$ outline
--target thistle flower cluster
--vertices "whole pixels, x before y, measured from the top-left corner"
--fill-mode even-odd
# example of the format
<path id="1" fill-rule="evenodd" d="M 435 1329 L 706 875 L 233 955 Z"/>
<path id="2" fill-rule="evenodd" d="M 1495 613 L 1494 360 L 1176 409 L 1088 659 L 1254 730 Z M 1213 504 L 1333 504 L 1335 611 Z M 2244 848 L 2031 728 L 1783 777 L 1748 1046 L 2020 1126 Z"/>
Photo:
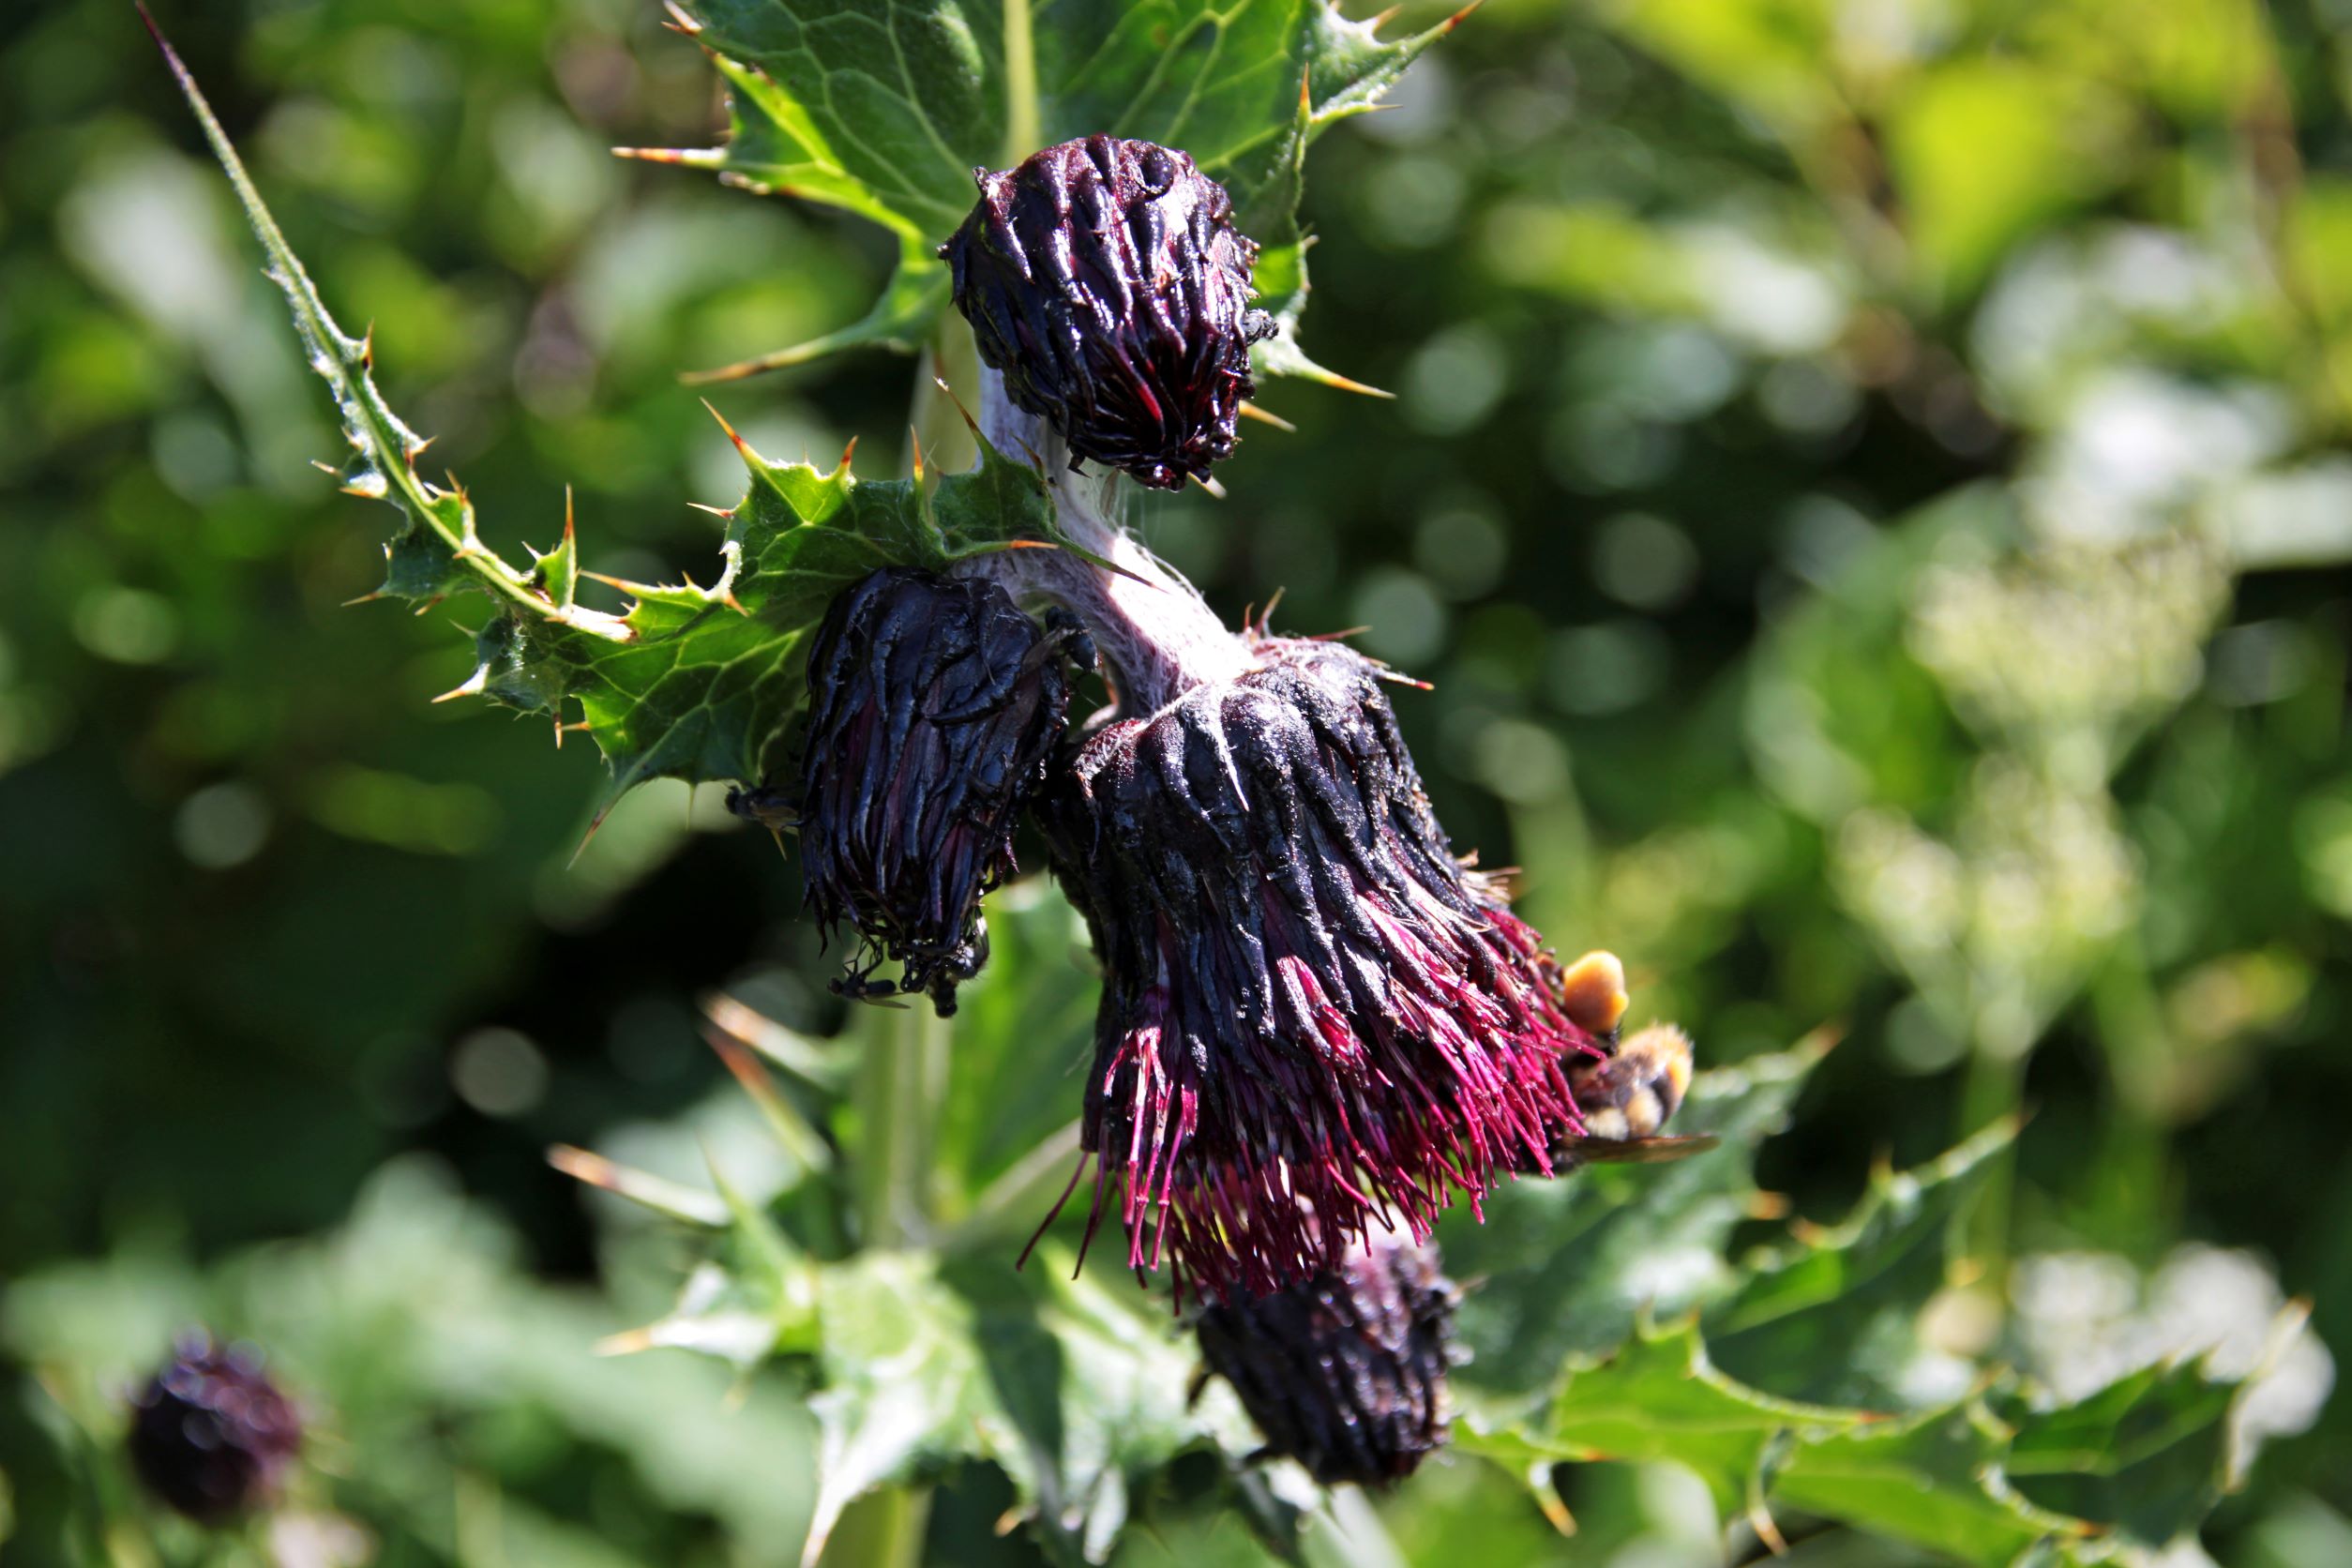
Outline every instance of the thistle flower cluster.
<path id="1" fill-rule="evenodd" d="M 246 1346 L 221 1347 L 204 1334 L 193 1334 L 177 1343 L 171 1360 L 133 1396 L 126 1449 L 134 1471 L 155 1500 L 190 1519 L 209 1526 L 226 1523 L 271 1503 L 302 1441 L 301 1421 L 294 1406 L 264 1373 L 259 1355 Z"/>
<path id="2" fill-rule="evenodd" d="M 885 956 L 944 1010 L 987 956 L 979 896 L 1012 869 L 1014 825 L 1026 815 L 1089 930 L 1104 973 L 1080 1138 L 1096 1178 L 1088 1234 L 1115 1214 L 1136 1270 L 1165 1268 L 1190 1299 L 1207 1367 L 1233 1384 L 1270 1442 L 1324 1479 L 1378 1483 L 1405 1475 L 1442 1440 L 1452 1287 L 1427 1241 L 1440 1212 L 1513 1177 L 1559 1175 L 1597 1158 L 1654 1158 L 1689 1078 L 1689 1042 L 1673 1030 L 1618 1038 L 1626 1003 L 1622 966 L 1604 953 L 1563 966 L 1439 825 L 1390 705 L 1384 667 L 1335 642 L 1229 629 L 1114 522 L 1113 476 L 1078 468 L 1090 457 L 1150 486 L 1175 487 L 1229 453 L 1252 344 L 1274 327 L 1247 304 L 1254 246 L 1231 227 L 1229 200 L 1180 152 L 1099 136 L 1045 150 L 1009 173 L 978 173 L 982 200 L 943 251 L 987 365 L 982 411 L 1002 448 L 1037 451 L 1052 480 L 1064 549 L 984 554 L 941 575 L 881 570 L 841 596 L 811 648 L 811 715 L 799 778 L 779 807 L 801 832 L 810 906 L 826 924 L 852 923 L 866 942 L 852 991 L 892 989 L 867 977 Z M 1111 705 L 1078 732 L 1064 732 L 1072 676 L 1100 647 Z M 1018 605 L 1050 604 L 1042 626 Z"/>

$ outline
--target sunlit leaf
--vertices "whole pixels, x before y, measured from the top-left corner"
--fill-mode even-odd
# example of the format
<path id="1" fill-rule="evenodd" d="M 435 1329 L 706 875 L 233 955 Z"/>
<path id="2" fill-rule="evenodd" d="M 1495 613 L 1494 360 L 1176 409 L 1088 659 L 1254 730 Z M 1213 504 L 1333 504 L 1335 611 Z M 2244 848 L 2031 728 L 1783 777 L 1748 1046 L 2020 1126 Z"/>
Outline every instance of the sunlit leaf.
<path id="1" fill-rule="evenodd" d="M 1722 1248 L 1756 1194 L 1751 1173 L 1756 1142 L 1784 1125 L 1789 1107 L 1822 1053 L 1811 1046 L 1696 1076 L 1673 1130 L 1717 1135 L 1719 1147 L 1668 1165 L 1595 1165 L 1561 1181 L 1522 1180 L 1489 1198 L 1484 1225 L 1466 1214 L 1451 1218 L 1442 1234 L 1450 1271 L 1482 1282 L 1460 1309 L 1460 1334 L 1472 1357 L 1456 1376 L 1467 1386 L 1501 1395 L 1526 1395 L 1549 1386 L 1563 1358 L 1602 1354 L 1626 1339 L 1642 1311 L 1667 1317 L 1730 1287 L 1734 1278 Z"/>

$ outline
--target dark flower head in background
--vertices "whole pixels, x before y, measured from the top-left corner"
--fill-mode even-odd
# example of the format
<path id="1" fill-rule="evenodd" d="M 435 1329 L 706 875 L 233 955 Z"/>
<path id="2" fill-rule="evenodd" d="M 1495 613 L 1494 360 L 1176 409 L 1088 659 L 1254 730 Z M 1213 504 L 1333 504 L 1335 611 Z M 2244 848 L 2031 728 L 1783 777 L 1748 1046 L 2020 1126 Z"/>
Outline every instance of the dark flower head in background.
<path id="1" fill-rule="evenodd" d="M 880 569 L 837 598 L 811 643 L 808 667 L 811 705 L 798 785 L 788 814 L 799 830 L 807 904 L 830 933 L 846 919 L 865 940 L 855 977 L 841 988 L 865 995 L 891 986 L 866 978 L 884 956 L 905 966 L 897 989 L 928 992 L 942 1016 L 953 1012 L 955 986 L 976 972 L 988 954 L 981 896 L 1015 869 L 1012 833 L 1063 732 L 1071 686 L 1062 634 L 1046 632 L 991 581 L 942 577 L 915 567 Z M 730 798 L 746 814 L 773 819 L 773 791 Z"/>
<path id="2" fill-rule="evenodd" d="M 189 1518 L 211 1526 L 226 1523 L 275 1501 L 285 1471 L 301 1446 L 301 1425 L 294 1408 L 265 1375 L 259 1355 L 246 1346 L 220 1347 L 202 1333 L 182 1337 L 171 1360 L 133 1398 L 126 1447 L 134 1470 L 147 1490 L 160 1502 Z"/>
<path id="3" fill-rule="evenodd" d="M 1200 174 L 1188 156 L 1153 143 L 1096 135 L 1042 150 L 1010 172 L 973 171 L 981 200 L 942 252 L 951 266 L 954 303 L 971 323 L 983 361 L 1002 372 L 1010 400 L 1061 430 L 1074 456 L 1120 468 L 1146 486 L 1175 490 L 1231 453 L 1239 406 L 1253 391 L 1247 350 L 1277 330 L 1268 313 L 1249 307 L 1256 245 L 1232 226 L 1230 201 L 1223 187 Z"/>
<path id="4" fill-rule="evenodd" d="M 1108 724 L 1056 776 L 1040 809 L 1057 872 L 1088 922 L 1105 972 L 1082 1142 L 1099 1162 L 1096 1212 L 1115 1188 L 1135 1267 L 1155 1267 L 1167 1253 L 1179 1275 L 1214 1295 L 1271 1291 L 1334 1268 L 1349 1243 L 1392 1216 L 1421 1235 L 1458 1188 L 1477 1199 L 1501 1172 L 1525 1165 L 1545 1172 L 1554 1138 L 1581 1130 L 1567 1070 L 1601 1047 L 1566 1007 L 1561 971 L 1489 881 L 1458 864 L 1430 809 L 1371 660 L 1331 642 L 1257 638 L 1255 668 L 1235 680 L 1204 682 L 1153 716 Z"/>
<path id="5" fill-rule="evenodd" d="M 1458 1292 L 1440 1272 L 1437 1249 L 1382 1229 L 1350 1249 L 1334 1270 L 1262 1297 L 1238 1296 L 1207 1304 L 1195 1323 L 1206 1375 L 1221 1376 L 1231 1385 L 1266 1440 L 1264 1453 L 1295 1458 L 1323 1484 L 1381 1485 L 1405 1478 L 1447 1439 L 1446 1388 L 1452 1320 Z"/>

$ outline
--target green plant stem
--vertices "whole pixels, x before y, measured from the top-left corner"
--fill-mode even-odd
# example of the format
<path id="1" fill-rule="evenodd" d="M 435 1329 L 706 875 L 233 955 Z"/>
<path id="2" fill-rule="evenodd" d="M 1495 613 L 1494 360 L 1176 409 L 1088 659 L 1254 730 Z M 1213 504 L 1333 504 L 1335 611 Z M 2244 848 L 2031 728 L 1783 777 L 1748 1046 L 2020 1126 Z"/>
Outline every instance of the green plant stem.
<path id="1" fill-rule="evenodd" d="M 1005 0 L 1003 37 L 1005 68 L 1006 131 L 1003 166 L 1010 168 L 1038 149 L 1042 129 L 1031 0 Z"/>
<path id="2" fill-rule="evenodd" d="M 902 1009 L 877 1010 L 854 1091 L 862 1132 L 852 1173 L 853 1192 L 864 1246 L 887 1249 L 920 1243 L 927 1237 L 931 1217 L 931 1171 L 937 1138 L 937 1123 L 946 1076 L 947 1028 L 920 998 Z"/>
<path id="3" fill-rule="evenodd" d="M 1998 1279 L 2003 1274 L 2009 1251 L 2009 1235 L 2016 1155 L 2013 1144 L 1990 1161 L 1980 1194 L 1960 1226 L 1955 1241 L 1961 1253 Z M 1959 1132 L 1965 1138 L 2001 1118 L 2016 1113 L 2022 1102 L 2026 1056 L 1986 1049 L 1981 1043 L 1971 1054 L 1963 1090 Z"/>

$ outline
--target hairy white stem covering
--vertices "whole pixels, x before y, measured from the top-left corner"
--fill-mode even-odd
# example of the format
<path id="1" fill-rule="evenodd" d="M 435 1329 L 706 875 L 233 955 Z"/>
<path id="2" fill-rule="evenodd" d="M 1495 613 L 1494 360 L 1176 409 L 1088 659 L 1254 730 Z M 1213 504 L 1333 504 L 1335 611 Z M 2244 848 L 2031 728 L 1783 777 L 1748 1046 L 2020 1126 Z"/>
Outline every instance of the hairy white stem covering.
<path id="1" fill-rule="evenodd" d="M 1006 398 L 999 372 L 982 369 L 979 422 L 989 442 L 1017 459 L 1033 452 L 1042 462 L 1053 490 L 1061 529 L 1069 542 L 1131 574 L 1109 571 L 1067 550 L 1020 550 L 992 553 L 968 561 L 959 571 L 988 575 L 1021 600 L 1048 600 L 1074 613 L 1093 640 L 1124 716 L 1153 713 L 1203 682 L 1235 679 L 1256 663 L 1245 642 L 1218 619 L 1193 587 L 1151 553 L 1116 520 L 1121 475 L 1098 464 L 1083 474 L 1071 472 L 1068 446 L 1047 422 L 1018 408 Z"/>

